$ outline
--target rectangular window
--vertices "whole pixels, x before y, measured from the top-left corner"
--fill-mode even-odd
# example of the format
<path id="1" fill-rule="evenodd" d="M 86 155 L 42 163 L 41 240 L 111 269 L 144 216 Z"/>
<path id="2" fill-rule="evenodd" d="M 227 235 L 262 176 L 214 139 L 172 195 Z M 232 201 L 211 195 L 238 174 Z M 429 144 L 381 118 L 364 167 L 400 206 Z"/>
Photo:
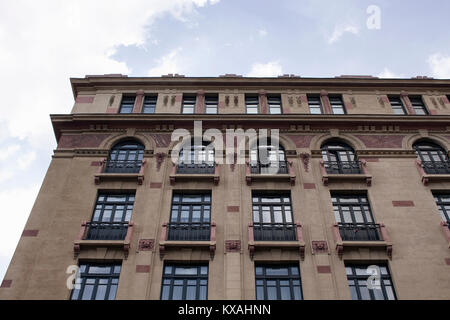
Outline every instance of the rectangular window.
<path id="1" fill-rule="evenodd" d="M 80 264 L 79 269 L 79 274 L 80 278 L 75 280 L 75 284 L 81 287 L 72 289 L 71 300 L 113 300 L 115 299 L 118 286 L 121 269 L 121 263 L 111 264 L 95 264 Z"/>
<path id="2" fill-rule="evenodd" d="M 331 104 L 332 113 L 338 115 L 346 114 L 346 113 L 343 101 L 342 96 L 335 95 L 333 96 L 329 96 L 330 106 Z"/>
<path id="3" fill-rule="evenodd" d="M 409 98 L 412 106 L 415 111 L 416 115 L 427 115 L 428 113 L 424 104 L 423 100 L 421 96 L 410 96 Z"/>
<path id="4" fill-rule="evenodd" d="M 255 241 L 296 241 L 296 230 L 295 225 L 293 222 L 293 216 L 292 212 L 291 199 L 289 194 L 264 194 L 254 193 L 252 197 L 253 224 L 254 236 Z"/>
<path id="5" fill-rule="evenodd" d="M 174 192 L 172 199 L 172 203 L 171 214 L 168 233 L 168 240 L 181 241 L 209 241 L 210 239 L 211 193 L 184 193 Z"/>
<path id="6" fill-rule="evenodd" d="M 246 109 L 246 113 L 249 114 L 258 114 L 259 110 L 259 97 L 256 95 L 246 95 L 245 97 Z"/>
<path id="7" fill-rule="evenodd" d="M 333 193 L 331 196 L 334 213 L 336 221 L 338 224 L 341 237 L 343 241 L 376 241 L 381 240 L 380 235 L 380 226 L 374 222 L 369 202 L 366 195 L 350 195 Z"/>
<path id="8" fill-rule="evenodd" d="M 145 96 L 143 104 L 142 113 L 147 114 L 154 114 L 155 112 L 157 100 L 157 95 L 148 95 L 150 96 Z"/>
<path id="9" fill-rule="evenodd" d="M 129 114 L 133 112 L 133 110 L 135 102 L 136 97 L 134 96 L 126 96 L 126 95 L 122 97 L 119 113 L 124 114 Z"/>
<path id="10" fill-rule="evenodd" d="M 310 112 L 310 114 L 322 114 L 322 107 L 321 102 L 320 95 L 307 95 L 308 104 Z"/>
<path id="11" fill-rule="evenodd" d="M 205 113 L 208 114 L 217 114 L 218 112 L 218 95 L 211 95 L 209 94 L 205 96 Z"/>
<path id="12" fill-rule="evenodd" d="M 196 95 L 186 94 L 183 95 L 182 106 L 182 113 L 185 114 L 194 114 L 196 101 Z"/>
<path id="13" fill-rule="evenodd" d="M 281 114 L 282 112 L 281 100 L 281 96 L 279 95 L 268 95 L 267 98 L 268 103 L 269 107 L 269 113 L 272 114 Z"/>
<path id="14" fill-rule="evenodd" d="M 267 264 L 269 265 L 261 264 L 255 264 L 256 297 L 257 300 L 302 300 L 302 293 L 300 273 L 299 267 L 297 264 L 277 265 Z"/>
<path id="15" fill-rule="evenodd" d="M 407 114 L 400 96 L 389 96 L 388 98 L 394 112 L 394 114 L 399 115 L 405 115 Z"/>
<path id="16" fill-rule="evenodd" d="M 450 194 L 433 194 L 434 197 L 439 211 L 442 218 L 444 222 L 446 222 L 450 223 Z"/>
<path id="17" fill-rule="evenodd" d="M 376 265 L 375 264 L 359 265 L 346 264 L 346 272 L 352 299 L 355 300 L 396 300 L 395 292 L 390 274 L 387 265 L 382 264 Z M 371 275 L 375 275 L 373 280 L 368 279 Z"/>
<path id="18" fill-rule="evenodd" d="M 129 222 L 132 214 L 135 196 L 132 194 L 103 194 L 103 193 L 98 196 L 91 222 L 89 222 L 89 228 L 86 236 L 86 240 L 124 240 L 127 233 Z"/>
<path id="19" fill-rule="evenodd" d="M 207 300 L 208 294 L 208 264 L 188 265 L 166 264 L 163 269 L 163 274 L 161 294 L 161 300 Z"/>

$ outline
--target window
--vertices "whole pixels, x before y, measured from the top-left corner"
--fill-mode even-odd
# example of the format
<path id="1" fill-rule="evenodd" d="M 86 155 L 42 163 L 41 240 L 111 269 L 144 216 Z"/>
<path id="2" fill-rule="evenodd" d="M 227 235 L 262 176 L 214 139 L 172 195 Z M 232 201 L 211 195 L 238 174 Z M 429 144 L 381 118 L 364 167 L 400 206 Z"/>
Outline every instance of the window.
<path id="1" fill-rule="evenodd" d="M 205 98 L 205 113 L 208 114 L 217 114 L 218 112 L 218 95 L 206 95 Z"/>
<path id="2" fill-rule="evenodd" d="M 267 99 L 269 107 L 269 113 L 272 114 L 280 114 L 282 113 L 281 100 L 281 96 L 277 95 L 270 95 L 266 97 L 268 98 Z"/>
<path id="3" fill-rule="evenodd" d="M 250 152 L 250 169 L 252 174 L 288 174 L 288 164 L 286 160 L 285 151 L 283 147 L 279 143 L 278 146 L 269 138 L 265 139 L 267 141 L 259 140 L 251 147 Z"/>
<path id="4" fill-rule="evenodd" d="M 322 114 L 322 107 L 321 102 L 320 95 L 307 95 L 308 104 L 309 106 L 310 114 Z"/>
<path id="5" fill-rule="evenodd" d="M 134 106 L 135 102 L 135 96 L 123 96 L 122 99 L 120 107 L 119 113 L 126 114 L 132 113 L 133 111 Z"/>
<path id="6" fill-rule="evenodd" d="M 300 272 L 298 265 L 294 264 L 282 265 L 270 265 L 256 264 L 255 267 L 256 295 L 256 300 L 302 300 L 302 294 Z"/>
<path id="7" fill-rule="evenodd" d="M 246 109 L 246 113 L 249 114 L 258 114 L 259 106 L 259 97 L 256 95 L 246 95 L 245 97 Z"/>
<path id="8" fill-rule="evenodd" d="M 421 161 L 421 164 L 427 174 L 450 174 L 450 162 L 448 158 L 447 153 L 443 148 L 436 144 L 432 142 L 428 141 L 419 141 L 414 144 L 413 147 L 417 155 Z"/>
<path id="9" fill-rule="evenodd" d="M 184 96 L 183 94 L 182 109 L 182 113 L 185 114 L 194 114 L 195 107 L 196 101 L 196 95 L 189 95 L 185 94 Z"/>
<path id="10" fill-rule="evenodd" d="M 135 196 L 132 194 L 105 194 L 103 193 L 98 196 L 91 223 L 90 221 L 86 240 L 124 240 L 127 233 L 129 222 L 132 214 Z"/>
<path id="11" fill-rule="evenodd" d="M 380 226 L 374 223 L 374 221 L 369 203 L 366 195 L 354 195 L 332 194 L 331 196 L 334 213 L 336 221 L 338 224 L 341 237 L 343 241 L 376 241 L 380 240 Z"/>
<path id="12" fill-rule="evenodd" d="M 374 280 L 371 285 L 372 289 L 368 284 L 368 279 L 372 274 L 373 271 L 369 270 L 369 265 L 346 265 L 346 272 L 352 299 L 355 300 L 396 300 L 396 297 L 390 274 L 387 266 L 382 264 L 372 266 L 376 267 L 372 270 L 379 270 L 380 280 Z"/>
<path id="13" fill-rule="evenodd" d="M 407 114 L 400 96 L 389 96 L 389 101 L 392 107 L 394 114 L 399 115 L 405 115 Z"/>
<path id="14" fill-rule="evenodd" d="M 154 114 L 155 112 L 157 100 L 157 95 L 148 95 L 150 96 L 145 96 L 143 104 L 142 113 L 147 114 Z"/>
<path id="15" fill-rule="evenodd" d="M 168 240 L 195 241 L 210 241 L 210 227 L 211 205 L 211 193 L 184 193 L 174 192 L 172 199 L 172 204 L 170 221 L 168 230 Z"/>
<path id="16" fill-rule="evenodd" d="M 121 264 L 80 264 L 79 268 L 80 274 L 80 283 L 76 282 L 81 287 L 78 289 L 73 289 L 71 295 L 71 300 L 115 300 L 121 269 Z"/>
<path id="17" fill-rule="evenodd" d="M 163 270 L 163 274 L 161 296 L 161 300 L 207 300 L 208 292 L 208 264 L 194 265 L 186 265 L 166 264 Z"/>
<path id="18" fill-rule="evenodd" d="M 214 148 L 208 147 L 210 143 L 205 141 L 202 145 L 195 145 L 195 139 L 192 139 L 190 146 L 189 144 L 182 147 L 179 154 L 179 163 L 177 167 L 177 174 L 214 174 L 215 170 L 214 153 Z"/>
<path id="19" fill-rule="evenodd" d="M 358 161 L 354 151 L 350 146 L 342 142 L 338 141 L 329 141 L 322 145 L 321 150 L 322 152 L 322 156 L 327 173 L 332 174 L 360 174 L 361 172 L 360 162 Z"/>
<path id="20" fill-rule="evenodd" d="M 290 194 L 262 194 L 254 193 L 252 199 L 254 241 L 296 241 L 296 228 L 293 219 Z"/>
<path id="21" fill-rule="evenodd" d="M 412 106 L 415 111 L 416 115 L 427 115 L 428 113 L 426 109 L 423 101 L 421 96 L 410 96 L 409 98 Z"/>
<path id="22" fill-rule="evenodd" d="M 346 114 L 343 101 L 341 96 L 329 96 L 330 106 L 331 104 L 332 113 L 335 114 L 339 115 Z"/>
<path id="23" fill-rule="evenodd" d="M 433 194 L 439 211 L 442 218 L 444 222 L 450 223 L 450 194 Z"/>
<path id="24" fill-rule="evenodd" d="M 116 144 L 111 150 L 107 161 L 105 165 L 105 173 L 139 173 L 141 166 L 145 147 L 142 144 L 132 140 L 128 140 Z"/>

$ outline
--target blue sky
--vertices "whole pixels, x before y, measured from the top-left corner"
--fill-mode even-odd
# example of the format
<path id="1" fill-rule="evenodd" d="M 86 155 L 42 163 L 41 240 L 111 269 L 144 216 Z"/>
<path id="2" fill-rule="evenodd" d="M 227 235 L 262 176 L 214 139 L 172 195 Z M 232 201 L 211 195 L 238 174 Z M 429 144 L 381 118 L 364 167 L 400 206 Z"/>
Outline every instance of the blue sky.
<path id="1" fill-rule="evenodd" d="M 423 75 L 439 78 L 450 78 L 450 2 L 446 0 L 423 1 L 401 0 L 343 0 L 339 1 L 299 0 L 258 1 L 254 0 L 86 0 L 69 1 L 49 0 L 2 0 L 0 4 L 0 89 L 2 100 L 0 107 L 0 199 L 3 209 L 0 213 L 3 227 L 0 236 L 0 279 L 2 279 L 20 236 L 50 162 L 52 151 L 56 146 L 49 117 L 50 113 L 69 113 L 74 103 L 68 77 L 82 77 L 87 74 L 122 73 L 131 76 L 157 76 L 169 73 L 179 73 L 188 76 L 216 76 L 227 73 L 233 73 L 250 76 L 275 76 L 286 73 L 309 77 L 332 77 L 344 74 L 360 74 L 384 77 L 408 77 Z M 380 9 L 380 29 L 368 29 L 366 22 L 370 15 L 366 11 L 371 4 Z"/>

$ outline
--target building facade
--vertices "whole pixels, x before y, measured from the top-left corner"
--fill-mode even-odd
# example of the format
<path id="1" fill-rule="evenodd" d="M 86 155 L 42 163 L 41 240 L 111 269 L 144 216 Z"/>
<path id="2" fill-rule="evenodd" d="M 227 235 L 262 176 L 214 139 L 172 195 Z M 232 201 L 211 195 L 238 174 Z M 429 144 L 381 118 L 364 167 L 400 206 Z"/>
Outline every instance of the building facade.
<path id="1" fill-rule="evenodd" d="M 133 78 L 120 75 L 105 75 L 71 79 L 75 102 L 70 114 L 50 115 L 58 145 L 0 290 L 0 299 L 409 299 L 450 299 L 450 101 L 450 81 L 420 77 L 409 79 L 383 79 L 361 76 L 344 76 L 333 78 L 305 78 L 289 75 L 272 78 L 248 78 L 232 75 L 207 78 L 172 75 L 155 78 Z M 268 138 L 249 136 L 244 150 L 219 148 L 218 143 L 226 144 L 225 132 L 260 132 L 271 128 Z M 195 143 L 178 153 L 179 161 L 174 165 L 171 155 L 181 144 L 171 135 L 178 128 L 191 133 Z M 201 121 L 203 139 L 195 140 L 194 121 Z M 210 148 L 206 132 L 213 133 L 214 149 Z"/>

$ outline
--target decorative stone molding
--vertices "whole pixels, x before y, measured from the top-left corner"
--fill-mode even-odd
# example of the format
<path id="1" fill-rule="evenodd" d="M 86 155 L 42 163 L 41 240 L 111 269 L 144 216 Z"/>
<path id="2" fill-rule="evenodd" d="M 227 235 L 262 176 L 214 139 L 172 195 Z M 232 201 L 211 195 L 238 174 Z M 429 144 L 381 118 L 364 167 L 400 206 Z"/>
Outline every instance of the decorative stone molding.
<path id="1" fill-rule="evenodd" d="M 141 239 L 139 240 L 138 249 L 140 251 L 153 251 L 155 242 L 155 239 Z"/>
<path id="2" fill-rule="evenodd" d="M 164 161 L 164 158 L 168 155 L 164 153 L 157 153 L 156 156 L 156 165 L 157 171 L 160 171 L 161 166 Z"/>
<path id="3" fill-rule="evenodd" d="M 312 252 L 313 255 L 318 254 L 329 254 L 328 244 L 327 241 L 323 240 L 319 241 L 313 241 L 311 242 Z"/>
<path id="4" fill-rule="evenodd" d="M 301 153 L 300 156 L 305 172 L 309 172 L 309 164 L 311 156 L 309 153 Z"/>
<path id="5" fill-rule="evenodd" d="M 241 251 L 241 241 L 239 240 L 226 240 L 225 243 L 225 252 L 229 253 L 233 253 L 237 252 L 240 253 Z"/>

